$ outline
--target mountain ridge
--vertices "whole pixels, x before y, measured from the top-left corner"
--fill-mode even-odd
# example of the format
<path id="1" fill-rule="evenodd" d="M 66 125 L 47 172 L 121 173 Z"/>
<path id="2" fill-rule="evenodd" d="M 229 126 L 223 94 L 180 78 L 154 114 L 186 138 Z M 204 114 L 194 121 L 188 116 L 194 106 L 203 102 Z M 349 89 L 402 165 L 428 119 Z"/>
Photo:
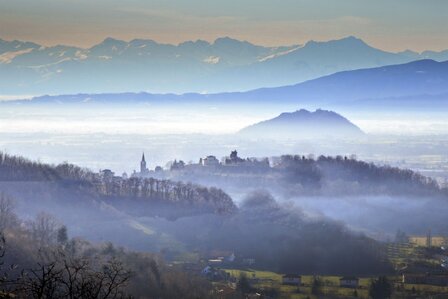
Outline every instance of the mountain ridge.
<path id="1" fill-rule="evenodd" d="M 150 103 L 155 105 L 196 103 L 217 105 L 222 104 L 236 104 L 249 105 L 262 104 L 279 105 L 290 104 L 317 108 L 322 107 L 336 109 L 341 106 L 356 107 L 364 105 L 384 109 L 394 106 L 401 109 L 424 106 L 428 109 L 448 108 L 448 62 L 439 62 L 428 60 L 423 60 L 404 64 L 342 72 L 292 85 L 273 88 L 265 88 L 257 89 L 246 92 L 232 92 L 212 94 L 187 93 L 183 94 L 155 94 L 143 92 L 137 93 L 113 93 L 95 94 L 83 93 L 54 96 L 44 96 L 36 97 L 32 100 L 7 102 L 3 103 L 5 105 L 58 103 L 86 105 L 97 104 L 115 104 Z M 405 105 L 409 102 L 409 106 Z"/>
<path id="2" fill-rule="evenodd" d="M 28 42 L 0 40 L 0 75 L 5 79 L 0 82 L 0 88 L 4 94 L 57 94 L 121 92 L 182 93 L 190 92 L 203 93 L 212 93 L 251 90 L 263 87 L 285 86 L 314 79 L 342 71 L 376 67 L 404 63 L 423 58 L 432 57 L 437 60 L 448 60 L 448 51 L 434 52 L 405 52 L 393 53 L 377 49 L 357 38 L 352 36 L 346 38 L 322 42 L 310 41 L 303 45 L 297 45 L 274 47 L 265 47 L 227 37 L 219 38 L 211 43 L 202 40 L 182 42 L 177 45 L 159 43 L 149 39 L 134 39 L 129 41 L 107 38 L 87 49 L 62 45 L 47 47 Z"/>

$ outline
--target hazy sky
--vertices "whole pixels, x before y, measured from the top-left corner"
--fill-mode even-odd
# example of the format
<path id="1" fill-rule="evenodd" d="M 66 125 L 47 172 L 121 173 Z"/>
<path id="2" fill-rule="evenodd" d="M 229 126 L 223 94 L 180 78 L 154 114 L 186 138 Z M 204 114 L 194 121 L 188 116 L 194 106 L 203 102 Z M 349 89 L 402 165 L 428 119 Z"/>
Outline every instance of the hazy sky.
<path id="1" fill-rule="evenodd" d="M 219 0 L 38 0 L 0 0 L 0 38 L 28 40 L 47 45 L 64 44 L 86 47 L 99 42 L 108 36 L 121 39 L 148 38 L 161 42 L 176 43 L 187 40 L 203 39 L 211 41 L 220 36 L 228 36 L 264 45 L 301 44 L 311 39 L 318 40 L 325 40 L 354 35 L 363 39 L 374 46 L 389 50 L 411 49 L 420 51 L 426 49 L 439 50 L 448 48 L 448 0 Z"/>

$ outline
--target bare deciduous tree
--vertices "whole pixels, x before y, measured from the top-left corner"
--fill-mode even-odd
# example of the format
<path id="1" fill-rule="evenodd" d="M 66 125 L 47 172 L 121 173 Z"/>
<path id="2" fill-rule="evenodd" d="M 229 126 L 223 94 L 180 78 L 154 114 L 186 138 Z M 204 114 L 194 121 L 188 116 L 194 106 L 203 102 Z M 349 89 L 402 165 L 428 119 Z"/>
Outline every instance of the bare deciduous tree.
<path id="1" fill-rule="evenodd" d="M 93 299 L 108 299 L 125 298 L 126 296 L 124 289 L 126 285 L 131 277 L 131 272 L 126 269 L 120 261 L 113 259 L 94 265 L 91 259 L 69 257 L 59 252 L 53 261 L 44 264 L 40 264 L 34 269 L 28 270 L 23 272 L 20 293 L 29 298 L 63 298 L 72 299 L 76 298 Z"/>
<path id="2" fill-rule="evenodd" d="M 5 229 L 15 225 L 15 223 L 16 225 L 18 220 L 16 215 L 14 212 L 14 202 L 12 198 L 1 192 L 0 197 L 0 231 L 3 231 Z"/>
<path id="3" fill-rule="evenodd" d="M 29 223 L 30 228 L 32 236 L 35 242 L 37 242 L 40 247 L 45 246 L 52 244 L 56 241 L 58 229 L 62 226 L 52 215 L 42 212 L 37 215 L 35 220 Z"/>

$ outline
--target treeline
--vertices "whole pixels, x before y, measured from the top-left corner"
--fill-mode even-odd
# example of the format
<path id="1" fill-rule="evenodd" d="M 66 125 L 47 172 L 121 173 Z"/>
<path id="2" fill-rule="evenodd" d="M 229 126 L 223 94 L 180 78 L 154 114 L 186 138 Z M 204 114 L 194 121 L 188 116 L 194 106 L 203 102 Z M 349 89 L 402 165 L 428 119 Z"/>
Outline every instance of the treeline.
<path id="1" fill-rule="evenodd" d="M 89 170 L 68 163 L 64 163 L 56 166 L 34 161 L 18 156 L 11 155 L 1 152 L 0 153 L 0 181 L 59 181 L 63 180 L 74 181 L 92 180 L 95 178 L 95 174 Z"/>
<path id="2" fill-rule="evenodd" d="M 184 205 L 195 205 L 199 207 L 212 209 L 217 213 L 231 213 L 235 211 L 236 207 L 231 198 L 222 190 L 214 187 L 208 188 L 202 187 L 194 184 L 178 182 L 173 182 L 169 180 L 159 180 L 152 178 L 129 178 L 131 179 L 113 180 L 102 180 L 98 182 L 97 187 L 99 194 L 109 197 L 128 197 L 156 202 L 166 202 Z"/>
<path id="3" fill-rule="evenodd" d="M 7 154 L 0 152 L 0 180 L 5 181 L 39 181 L 43 180 L 47 181 L 60 179 L 59 175 L 55 169 L 49 165 L 38 162 L 33 162 L 21 157 L 11 156 Z"/>
<path id="4" fill-rule="evenodd" d="M 56 182 L 71 189 L 84 192 L 86 195 L 99 196 L 106 199 L 111 198 L 141 199 L 150 202 L 164 203 L 191 206 L 201 209 L 211 211 L 217 213 L 230 213 L 234 211 L 236 207 L 231 198 L 224 192 L 220 189 L 214 188 L 207 188 L 192 184 L 188 184 L 166 180 L 159 180 L 151 178 L 145 179 L 133 177 L 128 179 L 124 179 L 120 177 L 106 177 L 69 163 L 65 163 L 55 166 L 28 160 L 21 157 L 13 156 L 0 152 L 0 181 L 29 182 Z"/>
<path id="5" fill-rule="evenodd" d="M 336 193 L 376 193 L 396 195 L 404 194 L 421 195 L 444 195 L 448 194 L 447 190 L 442 188 L 435 180 L 408 169 L 401 169 L 397 167 L 385 166 L 378 166 L 372 163 L 360 161 L 353 157 L 348 157 L 338 156 L 334 157 L 326 156 L 320 156 L 316 159 L 298 155 L 283 155 L 280 159 L 275 168 L 281 172 L 285 182 L 290 183 L 297 183 L 309 188 L 326 190 Z"/>
<path id="6" fill-rule="evenodd" d="M 132 252 L 116 247 L 110 243 L 94 246 L 85 240 L 77 238 L 69 239 L 66 227 L 50 215 L 41 213 L 34 220 L 25 222 L 19 219 L 14 212 L 14 201 L 1 193 L 0 198 L 0 298 L 104 298 L 212 298 L 212 284 L 196 275 L 185 273 L 176 268 L 166 265 L 158 255 L 153 254 Z"/>

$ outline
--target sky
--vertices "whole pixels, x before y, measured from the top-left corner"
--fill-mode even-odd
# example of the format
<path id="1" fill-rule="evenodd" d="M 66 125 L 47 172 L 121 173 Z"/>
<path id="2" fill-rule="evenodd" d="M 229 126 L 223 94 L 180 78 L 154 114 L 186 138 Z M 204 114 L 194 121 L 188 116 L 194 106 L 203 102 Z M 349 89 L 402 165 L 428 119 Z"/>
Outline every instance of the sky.
<path id="1" fill-rule="evenodd" d="M 442 0 L 224 0 L 36 0 L 0 0 L 0 38 L 8 40 L 18 39 L 36 42 L 47 46 L 59 44 L 89 47 L 100 42 L 107 37 L 129 40 L 136 38 L 152 39 L 160 42 L 177 44 L 183 41 L 200 39 L 212 41 L 218 37 L 227 36 L 268 46 L 302 44 L 310 40 L 330 40 L 352 35 L 361 38 L 373 46 L 390 51 L 398 51 L 409 49 L 419 51 L 448 49 L 448 0 Z"/>

